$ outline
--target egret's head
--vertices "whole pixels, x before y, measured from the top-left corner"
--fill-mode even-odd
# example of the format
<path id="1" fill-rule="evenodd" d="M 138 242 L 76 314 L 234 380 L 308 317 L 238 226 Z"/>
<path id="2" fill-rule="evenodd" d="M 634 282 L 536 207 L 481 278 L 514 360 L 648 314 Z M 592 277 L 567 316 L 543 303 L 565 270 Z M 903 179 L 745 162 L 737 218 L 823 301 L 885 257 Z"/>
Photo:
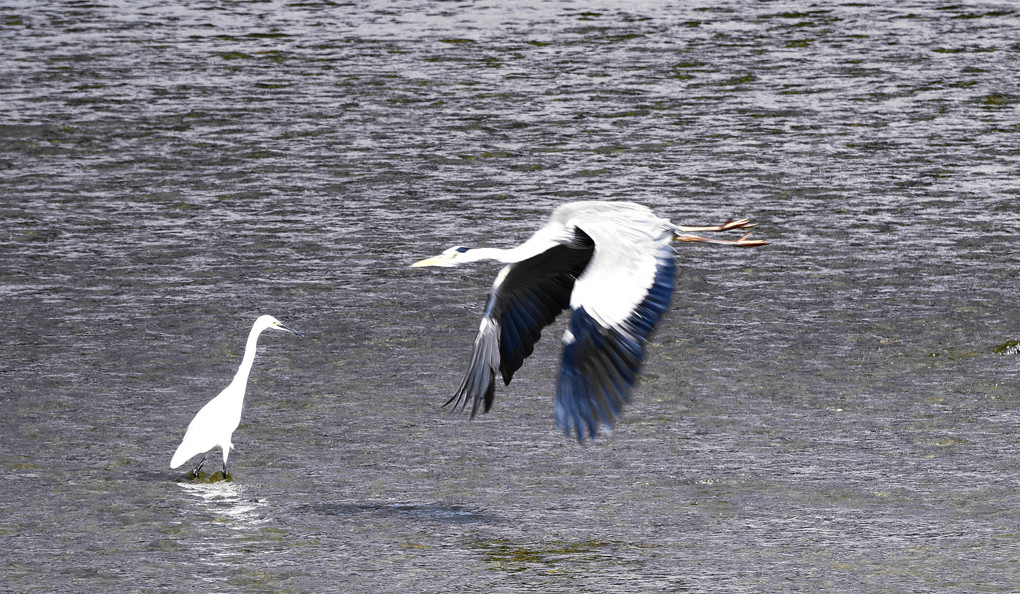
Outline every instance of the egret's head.
<path id="1" fill-rule="evenodd" d="M 411 265 L 413 267 L 425 267 L 429 266 L 446 267 L 452 267 L 464 261 L 457 259 L 470 250 L 469 248 L 462 246 L 456 246 L 448 249 L 436 256 L 418 261 Z"/>
<path id="2" fill-rule="evenodd" d="M 257 326 L 263 329 L 274 329 L 288 332 L 300 336 L 304 336 L 299 332 L 286 326 L 274 317 L 269 315 L 262 315 L 256 322 L 256 326 Z"/>

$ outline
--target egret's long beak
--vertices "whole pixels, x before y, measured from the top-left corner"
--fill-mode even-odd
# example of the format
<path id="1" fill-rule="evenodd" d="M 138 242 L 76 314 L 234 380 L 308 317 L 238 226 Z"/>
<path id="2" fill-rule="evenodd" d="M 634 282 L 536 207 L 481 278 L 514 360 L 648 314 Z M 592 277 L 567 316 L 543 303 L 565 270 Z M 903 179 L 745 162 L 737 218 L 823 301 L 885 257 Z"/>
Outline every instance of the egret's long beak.
<path id="1" fill-rule="evenodd" d="M 300 336 L 304 336 L 301 332 L 297 331 L 282 324 L 278 324 L 277 327 L 282 330 L 284 330 L 296 335 Z"/>
<path id="2" fill-rule="evenodd" d="M 453 258 L 453 254 L 447 254 L 445 253 L 418 261 L 412 264 L 411 267 L 441 266 Z"/>

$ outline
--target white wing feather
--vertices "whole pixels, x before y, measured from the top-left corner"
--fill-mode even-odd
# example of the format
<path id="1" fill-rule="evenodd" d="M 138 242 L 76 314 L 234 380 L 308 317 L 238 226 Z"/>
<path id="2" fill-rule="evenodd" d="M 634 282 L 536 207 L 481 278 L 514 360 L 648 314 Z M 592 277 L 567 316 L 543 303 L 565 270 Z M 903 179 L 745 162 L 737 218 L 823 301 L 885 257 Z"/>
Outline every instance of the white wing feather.
<path id="1" fill-rule="evenodd" d="M 672 242 L 673 232 L 668 221 L 656 216 L 647 208 L 631 204 L 600 203 L 604 208 L 578 212 L 566 224 L 578 227 L 591 237 L 595 245 L 593 257 L 583 274 L 578 278 L 571 296 L 571 309 L 583 308 L 603 327 L 623 330 L 626 321 L 646 297 L 654 282 L 661 249 Z"/>

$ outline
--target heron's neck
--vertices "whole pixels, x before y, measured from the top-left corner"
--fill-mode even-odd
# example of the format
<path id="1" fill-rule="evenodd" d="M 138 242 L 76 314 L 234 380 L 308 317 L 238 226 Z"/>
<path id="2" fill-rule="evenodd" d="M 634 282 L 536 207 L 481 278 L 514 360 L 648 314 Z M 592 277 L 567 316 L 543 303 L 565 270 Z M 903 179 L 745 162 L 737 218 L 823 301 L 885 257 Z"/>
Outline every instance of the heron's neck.
<path id="1" fill-rule="evenodd" d="M 245 386 L 253 364 L 257 348 L 257 342 L 258 338 L 261 333 L 261 329 L 253 327 L 248 336 L 241 364 L 231 384 L 239 384 L 242 388 L 237 392 L 243 400 Z"/>
<path id="2" fill-rule="evenodd" d="M 513 264 L 535 256 L 547 250 L 557 244 L 569 244 L 572 236 L 559 227 L 540 229 L 527 240 L 519 245 L 511 249 L 489 248 L 477 248 L 469 250 L 458 258 L 461 262 L 471 262 L 488 259 L 494 260 L 507 264 Z"/>
<path id="3" fill-rule="evenodd" d="M 513 249 L 489 248 L 472 248 L 461 255 L 458 259 L 465 263 L 491 259 L 506 263 L 517 261 L 512 259 L 511 260 Z"/>
<path id="4" fill-rule="evenodd" d="M 473 248 L 462 254 L 460 258 L 461 262 L 473 262 L 483 260 L 495 260 L 505 264 L 517 263 L 534 255 L 535 254 L 527 242 L 514 248 L 509 249 L 493 248 Z"/>

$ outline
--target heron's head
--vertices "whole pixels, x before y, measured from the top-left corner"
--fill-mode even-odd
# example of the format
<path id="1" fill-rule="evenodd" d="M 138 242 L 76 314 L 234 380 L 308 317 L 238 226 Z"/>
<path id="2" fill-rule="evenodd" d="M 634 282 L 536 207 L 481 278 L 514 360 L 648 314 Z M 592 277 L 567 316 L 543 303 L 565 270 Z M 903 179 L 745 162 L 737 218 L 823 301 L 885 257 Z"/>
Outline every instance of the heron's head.
<path id="1" fill-rule="evenodd" d="M 429 266 L 444 267 L 452 267 L 464 261 L 460 258 L 471 249 L 463 246 L 455 246 L 448 249 L 436 256 L 418 261 L 411 265 L 413 267 L 425 267 Z"/>
<path id="2" fill-rule="evenodd" d="M 300 336 L 304 336 L 299 332 L 286 326 L 274 317 L 269 315 L 262 315 L 256 322 L 256 326 L 257 326 L 263 329 L 274 329 L 288 332 Z"/>

